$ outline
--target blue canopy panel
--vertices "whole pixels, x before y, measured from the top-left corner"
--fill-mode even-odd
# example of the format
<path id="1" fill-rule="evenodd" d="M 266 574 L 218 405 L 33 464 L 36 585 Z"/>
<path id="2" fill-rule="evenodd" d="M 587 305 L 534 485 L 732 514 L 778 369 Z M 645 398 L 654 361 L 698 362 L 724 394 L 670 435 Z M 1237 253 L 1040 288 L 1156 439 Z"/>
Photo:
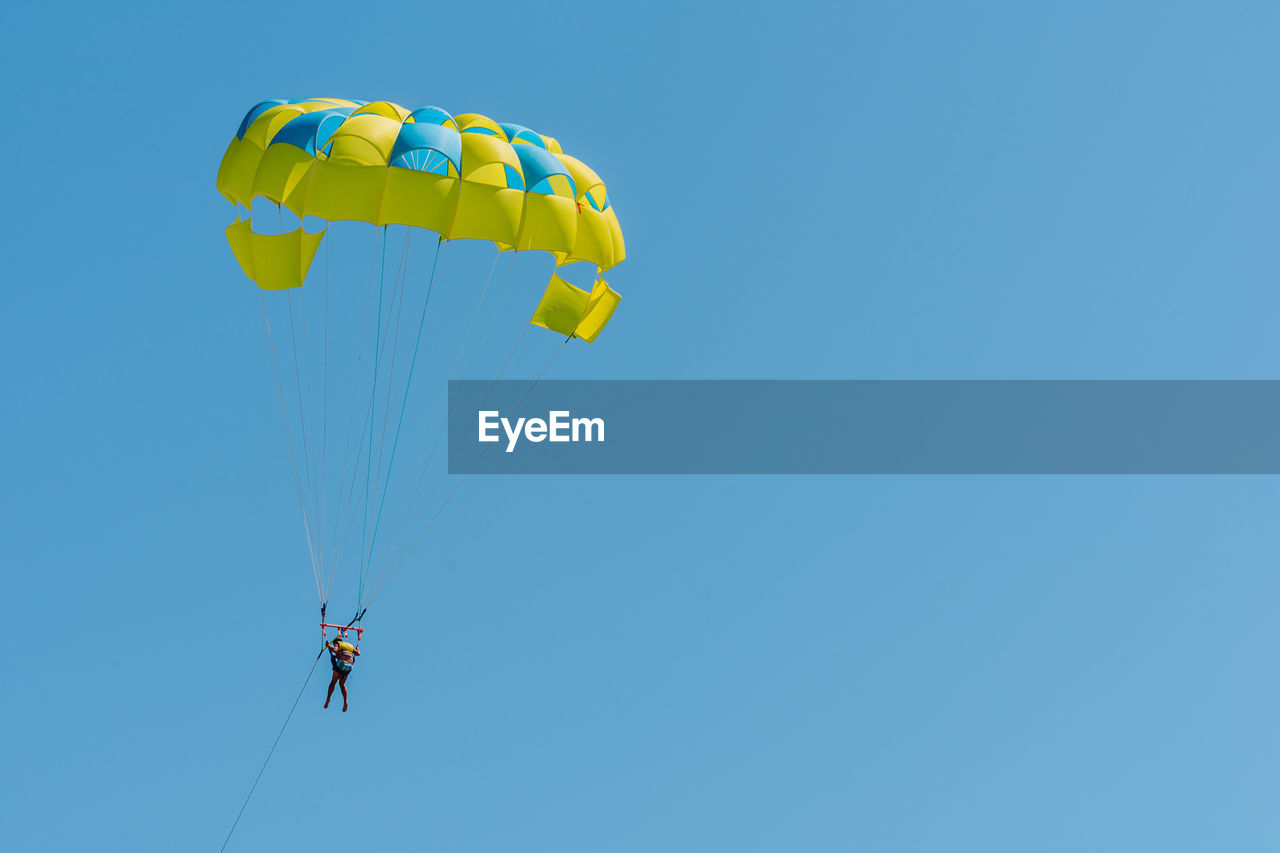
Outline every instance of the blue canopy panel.
<path id="1" fill-rule="evenodd" d="M 402 168 L 411 168 L 443 175 L 456 175 L 460 174 L 461 140 L 458 132 L 441 124 L 434 124 L 415 121 L 402 124 L 389 159 L 390 165 Z"/>
<path id="2" fill-rule="evenodd" d="M 510 189 L 526 190 L 526 186 L 524 178 L 521 174 L 520 170 L 509 164 L 503 164 L 507 181 L 507 187 Z"/>
<path id="3" fill-rule="evenodd" d="M 498 123 L 507 137 L 509 143 L 526 143 L 545 150 L 545 143 L 540 135 L 526 127 L 520 125 L 508 123 Z"/>
<path id="4" fill-rule="evenodd" d="M 296 98 L 294 99 L 273 99 L 260 102 L 248 111 L 242 120 L 236 134 L 236 139 L 242 139 L 250 124 L 265 111 L 271 107 L 289 104 L 314 103 L 321 102 L 335 103 L 336 107 L 345 108 L 350 113 L 351 109 L 336 103 L 330 98 Z M 369 102 L 353 99 L 347 99 L 352 103 L 363 106 Z"/>
<path id="5" fill-rule="evenodd" d="M 316 111 L 299 115 L 280 128 L 269 144 L 283 143 L 292 145 L 314 155 L 318 149 L 324 150 L 336 130 L 355 109 L 351 107 L 336 107 L 331 109 Z"/>
<path id="6" fill-rule="evenodd" d="M 412 111 L 410 115 L 408 121 L 413 123 L 438 125 L 450 128 L 457 132 L 457 123 L 449 112 L 437 107 L 429 106 Z"/>
<path id="7" fill-rule="evenodd" d="M 519 159 L 529 191 L 575 199 L 577 195 L 574 183 L 563 163 L 544 148 L 521 144 L 512 146 Z"/>
<path id="8" fill-rule="evenodd" d="M 280 99 L 273 99 L 260 102 L 250 109 L 243 118 L 236 133 L 236 139 L 242 139 L 249 125 L 260 115 L 266 110 L 272 107 L 281 105 L 292 102 Z"/>

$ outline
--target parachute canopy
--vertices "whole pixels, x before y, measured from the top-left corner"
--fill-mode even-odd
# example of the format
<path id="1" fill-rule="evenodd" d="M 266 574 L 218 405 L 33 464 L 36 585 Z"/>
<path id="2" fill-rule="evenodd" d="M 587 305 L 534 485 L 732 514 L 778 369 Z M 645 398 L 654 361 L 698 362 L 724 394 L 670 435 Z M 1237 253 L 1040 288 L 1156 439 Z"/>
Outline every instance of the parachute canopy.
<path id="1" fill-rule="evenodd" d="M 517 124 L 499 123 L 476 113 L 453 115 L 436 106 L 411 110 L 387 101 L 367 102 L 332 98 L 262 101 L 247 112 L 221 161 L 216 186 L 227 199 L 251 210 L 255 198 L 266 198 L 300 217 L 422 227 L 438 233 L 443 240 L 476 239 L 494 242 L 500 250 L 549 251 L 559 265 L 586 261 L 603 273 L 626 258 L 623 235 L 603 181 L 589 166 L 562 151 L 559 141 Z M 226 229 L 227 240 L 246 275 L 264 289 L 275 290 L 301 286 L 324 235 L 298 228 L 283 234 L 255 233 L 251 218 L 239 218 Z M 592 341 L 612 316 L 619 297 L 600 277 L 589 294 L 554 276 L 532 322 L 556 330 Z M 587 313 L 570 322 L 566 306 L 580 304 Z M 549 312 L 556 315 L 556 322 L 541 322 Z"/>

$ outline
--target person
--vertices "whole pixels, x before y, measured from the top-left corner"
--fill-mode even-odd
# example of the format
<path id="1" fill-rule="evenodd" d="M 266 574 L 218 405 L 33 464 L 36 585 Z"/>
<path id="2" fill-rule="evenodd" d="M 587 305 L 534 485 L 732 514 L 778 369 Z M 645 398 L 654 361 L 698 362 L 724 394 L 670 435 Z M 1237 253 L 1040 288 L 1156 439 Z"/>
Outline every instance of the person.
<path id="1" fill-rule="evenodd" d="M 341 635 L 336 637 L 330 642 L 326 644 L 331 656 L 332 676 L 323 708 L 328 709 L 335 685 L 340 687 L 343 703 L 342 711 L 346 712 L 348 708 L 348 694 L 346 684 L 347 679 L 353 668 L 355 657 L 360 655 L 360 651 Z"/>

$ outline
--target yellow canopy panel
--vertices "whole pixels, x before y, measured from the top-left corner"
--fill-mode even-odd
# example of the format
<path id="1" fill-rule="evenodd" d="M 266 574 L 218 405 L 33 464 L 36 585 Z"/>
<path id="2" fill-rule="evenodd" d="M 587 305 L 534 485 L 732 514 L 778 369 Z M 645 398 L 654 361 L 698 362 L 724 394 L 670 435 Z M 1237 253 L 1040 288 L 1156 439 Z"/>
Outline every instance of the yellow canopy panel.
<path id="1" fill-rule="evenodd" d="M 301 287 L 324 233 L 307 233 L 301 228 L 279 235 L 265 235 L 252 233 L 249 220 L 238 220 L 224 230 L 234 255 L 247 276 L 263 289 L 277 290 Z"/>
<path id="2" fill-rule="evenodd" d="M 613 291 L 603 279 L 597 279 L 590 294 L 576 287 L 554 273 L 530 321 L 532 325 L 537 325 L 570 337 L 578 337 L 589 343 L 594 341 L 610 320 L 620 300 L 620 295 Z"/>

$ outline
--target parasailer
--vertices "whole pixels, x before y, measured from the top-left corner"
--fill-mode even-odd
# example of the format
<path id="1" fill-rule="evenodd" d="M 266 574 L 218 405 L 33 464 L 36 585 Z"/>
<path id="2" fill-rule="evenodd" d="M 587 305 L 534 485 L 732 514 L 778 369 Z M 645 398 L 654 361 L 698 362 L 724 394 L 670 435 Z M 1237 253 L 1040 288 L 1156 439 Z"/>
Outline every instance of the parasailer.
<path id="1" fill-rule="evenodd" d="M 331 681 L 327 692 L 324 708 L 328 709 L 335 685 L 340 687 L 343 700 L 342 712 L 348 711 L 348 694 L 346 684 L 347 679 L 353 670 L 355 658 L 362 653 L 343 636 L 339 635 L 329 642 L 327 646 L 330 654 L 332 673 Z"/>

